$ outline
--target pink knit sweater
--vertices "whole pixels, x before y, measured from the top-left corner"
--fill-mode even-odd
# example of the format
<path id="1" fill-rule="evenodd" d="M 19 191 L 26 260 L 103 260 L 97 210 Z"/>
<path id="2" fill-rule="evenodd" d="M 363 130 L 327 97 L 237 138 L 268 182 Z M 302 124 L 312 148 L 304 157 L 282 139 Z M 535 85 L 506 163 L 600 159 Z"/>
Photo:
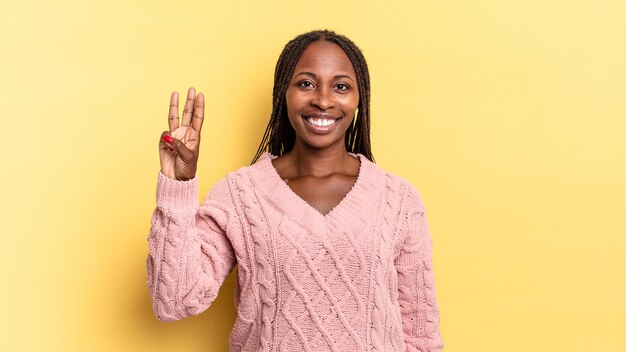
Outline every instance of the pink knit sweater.
<path id="1" fill-rule="evenodd" d="M 229 339 L 231 351 L 442 351 L 443 343 L 439 329 L 439 310 L 436 298 L 432 262 L 432 243 L 424 206 L 419 193 L 408 181 L 385 171 L 360 153 L 349 153 L 360 160 L 360 168 L 355 185 L 338 205 L 324 216 L 301 198 L 282 180 L 271 162 L 276 156 L 266 152 L 255 163 L 230 172 L 213 186 L 202 205 L 198 206 L 198 180 L 176 181 L 158 173 L 157 206 L 153 213 L 148 241 L 149 253 L 146 263 L 147 282 L 155 315 L 161 321 L 173 321 L 201 313 L 210 306 L 225 278 L 237 263 L 238 280 L 235 295 L 237 317 Z"/>

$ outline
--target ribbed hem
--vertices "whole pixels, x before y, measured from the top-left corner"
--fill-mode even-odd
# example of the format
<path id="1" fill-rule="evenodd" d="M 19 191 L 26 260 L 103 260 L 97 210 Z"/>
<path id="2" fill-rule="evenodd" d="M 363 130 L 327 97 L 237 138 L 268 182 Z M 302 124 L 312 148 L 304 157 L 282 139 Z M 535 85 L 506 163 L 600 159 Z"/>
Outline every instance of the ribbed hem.
<path id="1" fill-rule="evenodd" d="M 197 175 L 192 179 L 185 181 L 176 180 L 166 176 L 159 170 L 156 192 L 157 207 L 174 210 L 178 209 L 195 208 L 199 207 L 198 194 L 198 179 Z"/>

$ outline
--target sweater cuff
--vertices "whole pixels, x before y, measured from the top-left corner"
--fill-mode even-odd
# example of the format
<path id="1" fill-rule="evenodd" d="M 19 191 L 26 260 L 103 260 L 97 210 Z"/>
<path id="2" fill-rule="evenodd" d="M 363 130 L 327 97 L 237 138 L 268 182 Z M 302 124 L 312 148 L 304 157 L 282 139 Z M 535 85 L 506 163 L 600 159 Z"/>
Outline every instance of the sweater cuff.
<path id="1" fill-rule="evenodd" d="M 177 180 L 167 177 L 160 171 L 159 171 L 157 183 L 156 195 L 157 207 L 173 210 L 191 208 L 196 208 L 199 206 L 198 197 L 198 179 L 197 175 L 192 179 L 185 181 Z"/>

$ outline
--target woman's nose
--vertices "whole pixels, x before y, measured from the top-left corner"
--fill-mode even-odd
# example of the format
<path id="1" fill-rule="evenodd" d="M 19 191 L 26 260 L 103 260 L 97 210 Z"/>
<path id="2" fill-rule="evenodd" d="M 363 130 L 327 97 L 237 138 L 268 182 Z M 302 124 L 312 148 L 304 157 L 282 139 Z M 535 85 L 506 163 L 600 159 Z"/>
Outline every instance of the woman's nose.
<path id="1" fill-rule="evenodd" d="M 311 100 L 311 104 L 323 110 L 326 110 L 330 108 L 334 107 L 334 103 L 331 90 L 327 88 L 320 88 L 316 90 L 316 91 Z"/>

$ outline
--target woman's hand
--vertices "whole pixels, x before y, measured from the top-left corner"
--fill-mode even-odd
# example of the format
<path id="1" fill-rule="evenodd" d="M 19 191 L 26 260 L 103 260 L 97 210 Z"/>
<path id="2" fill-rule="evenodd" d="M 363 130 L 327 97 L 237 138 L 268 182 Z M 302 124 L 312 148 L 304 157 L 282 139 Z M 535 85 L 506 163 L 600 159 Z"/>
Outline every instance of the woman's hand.
<path id="1" fill-rule="evenodd" d="M 200 133 L 204 117 L 204 96 L 200 92 L 196 97 L 194 88 L 189 88 L 181 122 L 179 126 L 178 107 L 178 92 L 173 92 L 171 96 L 168 121 L 169 125 L 169 131 L 164 131 L 161 135 L 159 146 L 161 172 L 166 176 L 173 179 L 185 181 L 194 178 L 196 173 L 199 150 Z"/>

